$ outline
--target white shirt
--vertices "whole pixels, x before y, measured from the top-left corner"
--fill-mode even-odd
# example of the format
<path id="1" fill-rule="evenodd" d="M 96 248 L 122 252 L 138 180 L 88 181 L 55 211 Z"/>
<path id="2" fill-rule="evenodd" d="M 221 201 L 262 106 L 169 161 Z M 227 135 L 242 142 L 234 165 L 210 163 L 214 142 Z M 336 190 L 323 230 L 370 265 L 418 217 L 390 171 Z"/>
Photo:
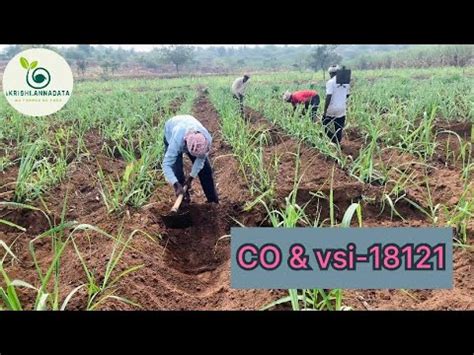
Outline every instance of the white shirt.
<path id="1" fill-rule="evenodd" d="M 346 84 L 342 85 L 336 83 L 336 76 L 335 76 L 326 82 L 326 95 L 332 95 L 330 103 L 327 109 L 327 116 L 334 117 L 338 118 L 346 115 L 346 106 L 347 96 L 350 92 L 350 84 Z"/>
<path id="2" fill-rule="evenodd" d="M 231 90 L 234 95 L 239 95 L 239 94 L 243 95 L 245 91 L 246 87 L 248 83 L 248 79 L 244 84 L 243 79 L 244 79 L 243 77 L 239 77 L 233 82 Z"/>

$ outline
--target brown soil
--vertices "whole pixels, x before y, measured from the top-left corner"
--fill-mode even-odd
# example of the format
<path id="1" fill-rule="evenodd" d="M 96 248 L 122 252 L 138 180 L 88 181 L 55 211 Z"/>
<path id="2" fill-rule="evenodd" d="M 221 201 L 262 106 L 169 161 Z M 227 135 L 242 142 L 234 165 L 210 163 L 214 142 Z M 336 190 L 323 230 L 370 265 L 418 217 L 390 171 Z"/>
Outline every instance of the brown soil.
<path id="1" fill-rule="evenodd" d="M 463 183 L 461 179 L 461 172 L 457 169 L 453 167 L 446 167 L 440 164 L 432 163 L 428 165 L 420 163 L 420 160 L 407 153 L 398 150 L 394 148 L 385 148 L 382 154 L 376 161 L 376 167 L 378 162 L 382 162 L 385 167 L 390 168 L 390 177 L 392 182 L 387 183 L 388 187 L 392 186 L 394 181 L 398 181 L 403 175 L 410 176 L 406 185 L 405 191 L 408 198 L 425 208 L 430 207 L 430 193 L 433 206 L 439 203 L 451 207 L 457 204 L 463 191 Z M 430 189 L 428 194 L 427 181 Z"/>
<path id="2" fill-rule="evenodd" d="M 435 124 L 435 131 L 438 132 L 446 130 L 448 131 L 452 131 L 459 135 L 461 138 L 469 141 L 471 137 L 472 123 L 465 121 L 437 121 Z"/>
<path id="3" fill-rule="evenodd" d="M 0 201 L 8 201 L 12 199 L 14 195 L 15 183 L 17 178 L 19 167 L 18 165 L 13 165 L 8 167 L 4 172 L 0 172 Z"/>
<path id="4" fill-rule="evenodd" d="M 360 151 L 364 146 L 364 138 L 360 134 L 356 128 L 348 128 L 343 131 L 343 138 L 341 144 L 341 148 L 343 153 L 352 157 L 354 161 L 359 155 Z"/>

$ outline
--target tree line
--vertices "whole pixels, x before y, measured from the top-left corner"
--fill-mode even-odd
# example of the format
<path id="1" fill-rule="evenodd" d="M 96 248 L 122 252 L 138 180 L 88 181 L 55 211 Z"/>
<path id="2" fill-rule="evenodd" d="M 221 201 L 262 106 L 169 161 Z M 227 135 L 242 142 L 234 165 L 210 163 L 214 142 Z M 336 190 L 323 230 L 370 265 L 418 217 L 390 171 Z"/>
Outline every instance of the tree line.
<path id="1" fill-rule="evenodd" d="M 449 45 L 437 46 L 421 45 L 394 52 L 380 53 L 374 53 L 370 55 L 364 54 L 358 56 L 347 62 L 347 64 L 355 69 L 374 69 L 397 68 L 415 68 L 438 67 L 451 66 L 462 67 L 474 65 L 474 45 Z"/>
<path id="2" fill-rule="evenodd" d="M 69 47 L 55 47 L 44 45 L 38 47 L 44 47 L 57 51 L 67 59 L 80 75 L 85 75 L 90 67 L 100 67 L 104 76 L 112 75 L 124 67 L 138 67 L 159 72 L 168 72 L 173 69 L 179 75 L 184 69 L 188 72 L 215 72 L 222 73 L 236 71 L 269 70 L 295 70 L 304 71 L 311 70 L 324 72 L 331 64 L 342 64 L 355 69 L 372 69 L 406 67 L 455 66 L 472 65 L 474 46 L 468 45 L 423 46 L 403 45 L 328 45 L 276 46 L 272 45 L 228 47 L 220 46 L 205 47 L 187 46 L 163 46 L 147 52 L 139 52 L 132 49 L 115 48 L 104 46 L 80 45 Z M 8 60 L 23 50 L 37 45 L 13 45 L 5 48 L 0 54 L 0 60 Z"/>

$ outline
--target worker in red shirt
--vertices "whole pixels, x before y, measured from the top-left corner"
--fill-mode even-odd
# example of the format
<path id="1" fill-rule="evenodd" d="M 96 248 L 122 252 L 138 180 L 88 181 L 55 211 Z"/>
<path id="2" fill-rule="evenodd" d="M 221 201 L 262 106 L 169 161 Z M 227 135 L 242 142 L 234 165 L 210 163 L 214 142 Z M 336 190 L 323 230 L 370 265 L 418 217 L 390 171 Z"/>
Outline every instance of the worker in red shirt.
<path id="1" fill-rule="evenodd" d="M 311 105 L 311 117 L 313 121 L 316 119 L 316 115 L 320 102 L 320 98 L 318 93 L 314 90 L 299 90 L 301 91 L 296 91 L 292 93 L 288 91 L 284 92 L 283 99 L 284 101 L 289 102 L 293 105 L 294 110 L 296 110 L 297 106 L 304 104 L 303 115 L 306 111 Z"/>

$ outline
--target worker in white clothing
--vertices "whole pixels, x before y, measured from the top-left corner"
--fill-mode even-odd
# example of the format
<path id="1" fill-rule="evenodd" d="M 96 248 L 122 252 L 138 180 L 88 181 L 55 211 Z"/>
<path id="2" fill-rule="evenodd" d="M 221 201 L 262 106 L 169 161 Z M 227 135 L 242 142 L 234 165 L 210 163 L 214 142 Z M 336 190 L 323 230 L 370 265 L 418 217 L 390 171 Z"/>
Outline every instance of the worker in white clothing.
<path id="1" fill-rule="evenodd" d="M 322 122 L 325 128 L 326 133 L 333 143 L 340 144 L 342 140 L 342 134 L 345 124 L 347 100 L 350 94 L 350 84 L 337 84 L 336 79 L 336 75 L 339 67 L 333 64 L 328 70 L 330 77 L 326 84 L 326 97 Z M 334 129 L 330 129 L 332 125 L 334 125 Z"/>
<path id="2" fill-rule="evenodd" d="M 243 77 L 236 78 L 232 85 L 231 90 L 233 95 L 235 99 L 239 100 L 240 106 L 241 116 L 244 117 L 243 100 L 248 81 L 250 77 L 248 75 L 244 75 Z"/>

